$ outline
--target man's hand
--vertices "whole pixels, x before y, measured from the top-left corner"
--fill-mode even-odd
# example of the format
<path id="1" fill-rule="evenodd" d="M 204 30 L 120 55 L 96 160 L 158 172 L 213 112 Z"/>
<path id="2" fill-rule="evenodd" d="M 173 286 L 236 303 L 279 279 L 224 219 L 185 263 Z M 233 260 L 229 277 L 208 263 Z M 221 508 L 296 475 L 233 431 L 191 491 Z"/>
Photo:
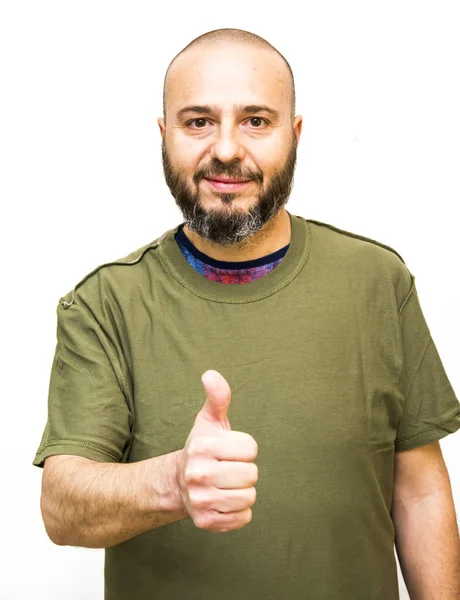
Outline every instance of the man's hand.
<path id="1" fill-rule="evenodd" d="M 207 370 L 201 378 L 207 394 L 205 404 L 197 416 L 182 453 L 178 467 L 178 484 L 182 500 L 195 525 L 200 528 L 215 532 L 222 532 L 242 528 L 253 519 L 251 507 L 255 502 L 256 496 L 255 484 L 258 478 L 258 467 L 252 462 L 257 455 L 258 447 L 254 439 L 247 433 L 232 431 L 227 416 L 231 398 L 230 386 L 221 374 L 214 370 Z"/>

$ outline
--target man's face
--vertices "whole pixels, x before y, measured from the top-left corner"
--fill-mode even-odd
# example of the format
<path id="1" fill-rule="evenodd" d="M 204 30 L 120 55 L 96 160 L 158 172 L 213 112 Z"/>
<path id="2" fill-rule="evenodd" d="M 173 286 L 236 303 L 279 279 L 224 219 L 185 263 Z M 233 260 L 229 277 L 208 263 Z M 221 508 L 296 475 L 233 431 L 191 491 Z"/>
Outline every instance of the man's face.
<path id="1" fill-rule="evenodd" d="M 287 201 L 291 191 L 296 161 L 296 150 L 301 128 L 301 116 L 291 121 L 291 101 L 288 70 L 277 53 L 248 46 L 216 44 L 211 47 L 191 49 L 179 57 L 169 73 L 166 98 L 167 128 L 162 118 L 158 120 L 162 134 L 162 160 L 166 183 L 182 213 L 188 228 L 212 242 L 227 246 L 243 242 L 255 234 L 276 214 Z M 224 184 L 212 183 L 213 178 L 245 180 L 243 184 L 230 188 Z M 266 106 L 277 113 L 255 110 L 254 106 Z M 180 112 L 188 106 L 195 109 Z"/>

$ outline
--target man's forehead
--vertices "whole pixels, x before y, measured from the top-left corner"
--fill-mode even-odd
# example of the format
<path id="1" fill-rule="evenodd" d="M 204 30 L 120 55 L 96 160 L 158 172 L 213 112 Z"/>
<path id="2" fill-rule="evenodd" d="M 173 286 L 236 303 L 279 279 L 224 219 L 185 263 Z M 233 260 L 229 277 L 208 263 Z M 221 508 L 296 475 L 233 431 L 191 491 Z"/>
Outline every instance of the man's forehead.
<path id="1" fill-rule="evenodd" d="M 217 98 L 228 95 L 227 109 L 238 100 L 229 96 L 233 90 L 240 96 L 244 89 L 247 93 L 246 102 L 238 102 L 249 104 L 273 104 L 269 101 L 275 94 L 281 101 L 284 95 L 288 95 L 290 80 L 288 71 L 282 60 L 275 52 L 249 46 L 228 45 L 210 46 L 189 49 L 177 58 L 171 66 L 167 79 L 166 90 L 170 101 L 189 104 L 213 104 L 212 95 Z"/>

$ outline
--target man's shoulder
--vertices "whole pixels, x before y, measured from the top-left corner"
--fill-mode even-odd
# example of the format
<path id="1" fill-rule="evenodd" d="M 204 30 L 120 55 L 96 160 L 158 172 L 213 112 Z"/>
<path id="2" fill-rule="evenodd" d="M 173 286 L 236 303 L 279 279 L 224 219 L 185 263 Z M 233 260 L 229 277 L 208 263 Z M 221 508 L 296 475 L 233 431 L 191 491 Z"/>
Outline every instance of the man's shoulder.
<path id="1" fill-rule="evenodd" d="M 374 255 L 378 255 L 389 258 L 391 260 L 395 257 L 401 262 L 405 265 L 405 261 L 399 252 L 391 246 L 382 242 L 361 234 L 343 229 L 331 224 L 312 219 L 307 219 L 307 221 L 317 227 L 318 232 L 326 233 L 331 239 L 335 239 L 341 250 L 345 250 L 348 248 L 351 250 L 364 250 Z"/>
<path id="2" fill-rule="evenodd" d="M 176 229 L 175 227 L 166 231 L 157 238 L 120 258 L 100 264 L 83 276 L 70 291 L 60 298 L 59 302 L 65 308 L 70 307 L 76 300 L 77 296 L 84 301 L 90 301 L 91 298 L 101 300 L 101 294 L 127 291 L 131 289 L 136 280 L 141 281 L 145 274 L 147 260 L 153 255 L 164 238 Z M 149 261 L 148 269 L 154 268 L 155 261 Z"/>

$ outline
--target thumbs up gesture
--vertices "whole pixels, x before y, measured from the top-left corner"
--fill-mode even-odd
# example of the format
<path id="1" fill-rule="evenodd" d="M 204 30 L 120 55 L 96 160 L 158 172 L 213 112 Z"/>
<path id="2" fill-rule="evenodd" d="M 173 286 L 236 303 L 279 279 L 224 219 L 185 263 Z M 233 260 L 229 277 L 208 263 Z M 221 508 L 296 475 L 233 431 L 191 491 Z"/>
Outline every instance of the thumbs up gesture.
<path id="1" fill-rule="evenodd" d="M 208 370 L 201 376 L 206 393 L 205 404 L 197 416 L 182 453 L 178 469 L 178 482 L 181 498 L 196 527 L 215 532 L 222 532 L 242 528 L 252 520 L 252 511 L 250 507 L 255 503 L 256 495 L 255 484 L 258 478 L 258 467 L 253 463 L 258 451 L 257 444 L 251 435 L 243 432 L 232 431 L 227 417 L 231 398 L 230 386 L 223 376 L 215 370 Z"/>

